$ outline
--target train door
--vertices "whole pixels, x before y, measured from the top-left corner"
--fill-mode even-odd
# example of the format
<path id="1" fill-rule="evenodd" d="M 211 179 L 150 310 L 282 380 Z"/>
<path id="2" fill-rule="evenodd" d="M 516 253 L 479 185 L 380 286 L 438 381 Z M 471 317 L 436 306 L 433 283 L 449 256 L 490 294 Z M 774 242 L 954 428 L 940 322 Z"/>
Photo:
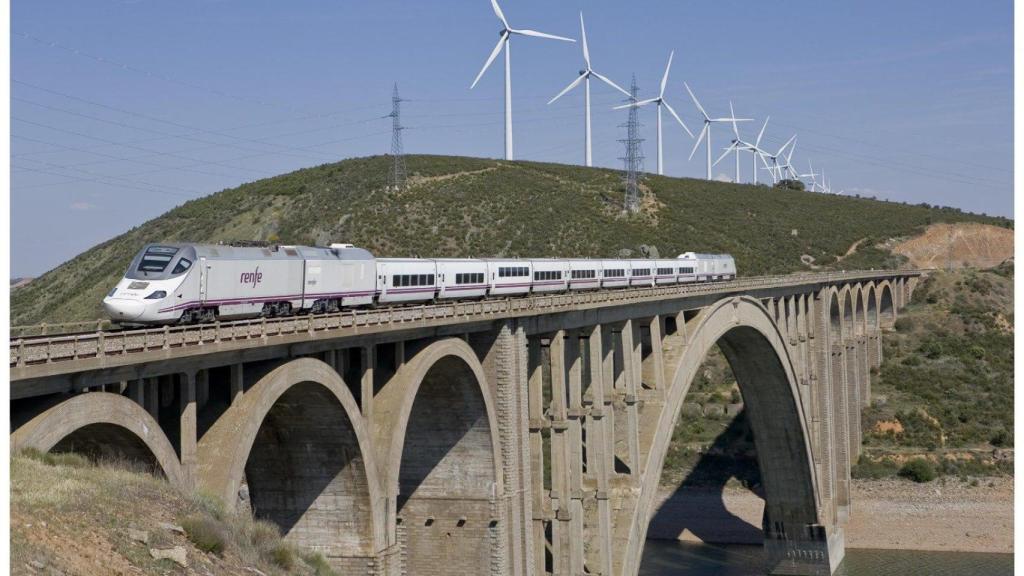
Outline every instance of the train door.
<path id="1" fill-rule="evenodd" d="M 199 283 L 199 298 L 201 303 L 205 304 L 207 297 L 207 288 L 209 272 L 206 258 L 201 256 L 199 270 L 200 274 Z"/>

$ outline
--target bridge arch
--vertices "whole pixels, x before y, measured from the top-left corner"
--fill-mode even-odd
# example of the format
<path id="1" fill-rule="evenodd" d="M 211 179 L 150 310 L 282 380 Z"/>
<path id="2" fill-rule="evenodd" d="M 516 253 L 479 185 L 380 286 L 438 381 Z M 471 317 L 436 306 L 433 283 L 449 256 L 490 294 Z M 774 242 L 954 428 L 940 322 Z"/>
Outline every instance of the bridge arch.
<path id="1" fill-rule="evenodd" d="M 347 569 L 362 567 L 383 548 L 383 507 L 371 440 L 353 396 L 337 372 L 321 360 L 300 357 L 275 368 L 246 390 L 239 401 L 228 409 L 200 439 L 198 449 L 199 482 L 206 490 L 221 497 L 230 508 L 237 507 L 244 481 L 254 515 L 276 523 L 288 539 L 323 554 L 333 566 Z"/>
<path id="2" fill-rule="evenodd" d="M 382 473 L 396 523 L 396 536 L 408 566 L 443 565 L 449 573 L 469 574 L 487 573 L 498 551 L 493 549 L 498 523 L 498 498 L 503 492 L 497 422 L 494 405 L 481 363 L 470 346 L 462 339 L 450 338 L 433 342 L 403 365 L 374 399 L 376 436 L 382 451 Z"/>
<path id="3" fill-rule="evenodd" d="M 821 518 L 817 478 L 812 459 L 807 420 L 802 408 L 793 364 L 788 352 L 785 336 L 769 311 L 758 300 L 747 297 L 736 297 L 723 300 L 705 309 L 693 320 L 685 350 L 678 361 L 646 461 L 639 499 L 628 527 L 629 531 L 621 574 L 637 574 L 657 489 L 673 430 L 692 382 L 708 351 L 717 343 L 727 358 L 739 385 L 755 440 L 766 501 L 764 525 L 765 547 L 769 562 L 786 562 L 784 548 L 798 542 L 812 547 L 814 560 L 827 565 L 829 560 Z"/>
<path id="4" fill-rule="evenodd" d="M 142 463 L 161 473 L 174 486 L 183 487 L 183 478 L 180 464 L 175 450 L 155 419 L 137 403 L 121 395 L 104 392 L 91 392 L 74 396 L 44 411 L 16 430 L 11 436 L 11 450 L 31 448 L 42 452 L 57 451 L 84 452 L 92 456 L 124 458 Z"/>
<path id="5" fill-rule="evenodd" d="M 865 285 L 863 292 L 863 301 L 864 305 L 863 312 L 864 322 L 867 332 L 874 332 L 880 327 L 879 320 L 878 291 L 874 282 L 870 282 Z"/>
<path id="6" fill-rule="evenodd" d="M 892 283 L 887 280 L 883 280 L 878 285 L 878 305 L 880 321 L 880 326 L 890 329 L 894 327 L 896 316 L 896 310 Z"/>

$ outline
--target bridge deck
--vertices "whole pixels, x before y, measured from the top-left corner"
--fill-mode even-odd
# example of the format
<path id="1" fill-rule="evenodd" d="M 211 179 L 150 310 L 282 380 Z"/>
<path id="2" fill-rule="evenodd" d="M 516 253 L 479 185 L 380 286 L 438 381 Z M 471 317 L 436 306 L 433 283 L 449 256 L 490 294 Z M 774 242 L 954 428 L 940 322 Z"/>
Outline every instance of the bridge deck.
<path id="1" fill-rule="evenodd" d="M 312 341 L 429 327 L 455 326 L 510 318 L 638 304 L 655 301 L 704 296 L 725 297 L 729 295 L 784 289 L 808 289 L 841 282 L 921 275 L 919 270 L 882 270 L 835 273 L 807 273 L 778 276 L 747 277 L 720 283 L 685 284 L 647 288 L 616 289 L 477 301 L 442 303 L 418 306 L 344 311 L 339 313 L 213 323 L 190 326 L 175 326 L 119 331 L 96 331 L 23 337 L 10 340 L 11 383 L 58 377 L 94 370 L 105 370 L 137 364 L 240 349 L 293 344 Z M 23 390 L 14 396 L 23 397 L 27 391 Z"/>

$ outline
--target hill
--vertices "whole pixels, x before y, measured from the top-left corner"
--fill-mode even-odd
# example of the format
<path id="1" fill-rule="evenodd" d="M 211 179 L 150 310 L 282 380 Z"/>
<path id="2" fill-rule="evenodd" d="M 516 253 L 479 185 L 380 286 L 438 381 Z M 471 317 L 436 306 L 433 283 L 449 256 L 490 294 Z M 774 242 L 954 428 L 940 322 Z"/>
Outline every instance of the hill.
<path id="1" fill-rule="evenodd" d="M 10 574 L 95 574 L 124 575 L 211 574 L 241 576 L 334 576 L 323 556 L 284 542 L 276 525 L 244 515 L 227 514 L 217 500 L 198 494 L 184 494 L 154 475 L 123 462 L 107 461 L 96 464 L 77 454 L 45 454 L 27 452 L 14 455 L 10 461 Z"/>
<path id="2" fill-rule="evenodd" d="M 12 293 L 12 324 L 96 319 L 101 316 L 99 304 L 142 244 L 152 241 L 194 241 L 269 240 L 286 244 L 352 242 L 382 256 L 614 256 L 627 249 L 638 255 L 640 246 L 655 246 L 663 256 L 690 250 L 729 252 L 735 256 L 741 275 L 777 273 L 834 265 L 859 241 L 857 250 L 840 262 L 844 268 L 897 266 L 902 260 L 878 245 L 893 238 L 914 235 L 931 223 L 968 221 L 1011 227 L 1010 220 L 967 214 L 960 210 L 700 180 L 647 176 L 640 214 L 625 216 L 621 212 L 623 194 L 619 171 L 553 164 L 439 156 L 408 156 L 410 185 L 402 191 L 388 191 L 385 185 L 389 159 L 383 156 L 345 160 L 250 183 L 189 202 L 86 251 Z"/>

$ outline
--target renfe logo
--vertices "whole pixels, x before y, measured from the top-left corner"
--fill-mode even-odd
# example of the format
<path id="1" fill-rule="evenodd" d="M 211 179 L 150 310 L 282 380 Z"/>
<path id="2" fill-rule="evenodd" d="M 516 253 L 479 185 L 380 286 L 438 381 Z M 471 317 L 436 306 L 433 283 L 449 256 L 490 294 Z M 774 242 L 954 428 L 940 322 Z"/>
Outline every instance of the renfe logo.
<path id="1" fill-rule="evenodd" d="M 246 285 L 250 283 L 254 289 L 257 284 L 261 283 L 262 279 L 262 274 L 259 270 L 259 267 L 257 266 L 254 272 L 244 272 L 240 274 L 240 283 Z"/>

